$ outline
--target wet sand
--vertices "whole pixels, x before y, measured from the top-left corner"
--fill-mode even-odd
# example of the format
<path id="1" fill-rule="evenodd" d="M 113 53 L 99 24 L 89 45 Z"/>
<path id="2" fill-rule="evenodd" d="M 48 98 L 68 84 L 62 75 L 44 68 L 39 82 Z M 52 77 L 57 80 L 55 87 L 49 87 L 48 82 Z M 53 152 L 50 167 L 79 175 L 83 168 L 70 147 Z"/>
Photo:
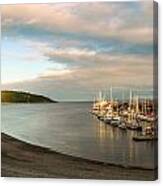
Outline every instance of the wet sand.
<path id="1" fill-rule="evenodd" d="M 143 180 L 152 181 L 157 178 L 157 170 L 150 170 L 134 168 L 125 168 L 120 166 L 116 166 L 105 163 L 74 157 L 67 155 L 62 154 L 51 150 L 47 148 L 41 147 L 24 142 L 16 139 L 3 133 L 1 135 L 1 177 L 31 177 L 54 178 L 63 178 L 86 179 L 101 179 L 124 180 Z"/>

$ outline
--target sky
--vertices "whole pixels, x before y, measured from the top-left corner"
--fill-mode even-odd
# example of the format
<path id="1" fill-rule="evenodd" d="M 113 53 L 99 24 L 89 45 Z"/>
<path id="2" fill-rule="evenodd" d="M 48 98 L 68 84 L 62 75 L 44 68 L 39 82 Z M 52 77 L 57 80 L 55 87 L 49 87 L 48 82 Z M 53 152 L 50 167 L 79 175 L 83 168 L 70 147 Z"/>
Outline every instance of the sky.
<path id="1" fill-rule="evenodd" d="M 27 91 L 48 96 L 53 99 L 61 101 L 81 101 L 92 100 L 95 94 L 100 90 L 108 93 L 110 86 L 116 87 L 146 89 L 152 89 L 153 85 L 153 8 L 152 1 L 141 1 L 139 2 L 112 2 L 68 3 L 38 4 L 1 5 L 1 25 L 2 29 L 1 38 L 1 75 L 2 89 L 7 89 Z"/>

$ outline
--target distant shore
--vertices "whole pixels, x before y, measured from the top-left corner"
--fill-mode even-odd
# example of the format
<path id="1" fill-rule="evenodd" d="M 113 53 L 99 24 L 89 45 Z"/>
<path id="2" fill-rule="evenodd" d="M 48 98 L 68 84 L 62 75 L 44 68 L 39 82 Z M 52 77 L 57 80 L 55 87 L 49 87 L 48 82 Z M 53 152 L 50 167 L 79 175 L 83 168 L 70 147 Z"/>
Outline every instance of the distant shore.
<path id="1" fill-rule="evenodd" d="M 157 177 L 157 170 L 147 170 L 132 168 L 125 168 L 95 161 L 74 157 L 56 152 L 49 149 L 30 144 L 19 140 L 12 137 L 3 133 L 1 135 L 1 177 L 31 177 L 54 178 L 71 178 L 78 179 L 104 179 L 127 180 L 155 180 Z"/>
<path id="2" fill-rule="evenodd" d="M 4 103 L 57 103 L 57 101 L 55 101 L 45 96 L 31 93 L 27 92 L 20 91 L 6 90 L 2 90 L 1 93 L 1 102 Z"/>

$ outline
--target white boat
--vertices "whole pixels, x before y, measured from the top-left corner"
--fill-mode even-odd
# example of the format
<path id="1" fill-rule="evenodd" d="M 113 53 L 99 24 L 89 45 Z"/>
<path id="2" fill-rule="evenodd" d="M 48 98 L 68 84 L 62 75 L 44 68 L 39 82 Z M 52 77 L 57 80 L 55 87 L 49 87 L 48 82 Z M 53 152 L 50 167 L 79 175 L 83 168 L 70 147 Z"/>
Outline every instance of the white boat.
<path id="1" fill-rule="evenodd" d="M 112 120 L 111 120 L 110 124 L 114 126 L 119 126 L 121 123 L 121 117 L 119 116 L 113 116 Z"/>
<path id="2" fill-rule="evenodd" d="M 118 127 L 121 129 L 126 130 L 127 128 L 125 122 L 122 122 Z"/>
<path id="3" fill-rule="evenodd" d="M 135 120 L 133 120 L 129 123 L 126 124 L 128 125 L 126 125 L 128 129 L 133 130 L 137 130 L 141 131 L 142 130 L 142 126 Z"/>

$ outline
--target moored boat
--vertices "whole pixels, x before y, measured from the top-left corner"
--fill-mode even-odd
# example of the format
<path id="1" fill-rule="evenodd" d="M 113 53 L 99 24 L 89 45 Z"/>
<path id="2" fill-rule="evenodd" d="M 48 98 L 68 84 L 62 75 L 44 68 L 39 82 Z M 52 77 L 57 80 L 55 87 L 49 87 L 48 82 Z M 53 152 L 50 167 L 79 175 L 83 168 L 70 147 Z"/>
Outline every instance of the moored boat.
<path id="1" fill-rule="evenodd" d="M 151 141 L 156 140 L 159 138 L 157 136 L 147 135 L 136 135 L 138 136 L 134 136 L 133 139 L 135 141 Z"/>
<path id="2" fill-rule="evenodd" d="M 141 98 L 140 95 L 135 95 L 135 91 L 130 89 L 129 98 L 129 100 L 123 100 L 125 99 L 120 100 L 116 98 L 113 98 L 112 93 L 112 86 L 110 89 L 110 99 L 107 99 L 107 95 L 105 96 L 100 91 L 99 94 L 99 98 L 95 99 L 93 104 L 91 113 L 96 116 L 99 120 L 105 122 L 103 123 L 109 124 L 115 127 L 119 127 L 120 129 L 127 130 L 125 129 L 141 131 L 142 131 L 145 127 L 148 131 L 147 124 L 150 125 L 152 122 L 155 129 L 157 126 L 157 117 L 155 113 L 153 100 L 151 99 Z"/>
<path id="3" fill-rule="evenodd" d="M 112 105 L 110 102 L 106 108 L 106 113 L 104 117 L 104 120 L 103 121 L 108 124 L 110 124 L 113 117 L 113 110 Z"/>
<path id="4" fill-rule="evenodd" d="M 123 130 L 126 130 L 127 128 L 125 123 L 123 121 L 118 127 Z"/>
<path id="5" fill-rule="evenodd" d="M 118 116 L 113 116 L 113 117 L 110 123 L 111 125 L 116 127 L 120 125 L 121 121 L 121 118 Z"/>
<path id="6" fill-rule="evenodd" d="M 104 121 L 106 124 L 110 124 L 112 119 L 112 117 L 110 116 L 106 116 L 105 118 L 104 116 Z"/>

